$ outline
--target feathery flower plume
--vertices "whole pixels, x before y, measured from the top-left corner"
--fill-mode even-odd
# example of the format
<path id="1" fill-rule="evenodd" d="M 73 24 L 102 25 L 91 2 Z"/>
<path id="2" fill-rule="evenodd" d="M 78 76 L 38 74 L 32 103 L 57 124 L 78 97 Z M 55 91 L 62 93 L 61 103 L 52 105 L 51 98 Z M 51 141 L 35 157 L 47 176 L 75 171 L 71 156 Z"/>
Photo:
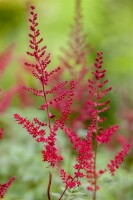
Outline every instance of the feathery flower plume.
<path id="1" fill-rule="evenodd" d="M 53 99 L 49 99 L 48 95 L 53 93 L 66 85 L 67 82 L 60 83 L 59 85 L 55 85 L 53 88 L 49 89 L 49 87 L 47 90 L 47 86 L 49 86 L 49 78 L 51 77 L 60 70 L 60 66 L 51 71 L 47 71 L 47 67 L 50 62 L 51 62 L 50 58 L 50 54 L 46 54 L 46 46 L 41 46 L 43 39 L 44 38 L 39 38 L 40 34 L 39 28 L 38 30 L 37 27 L 38 26 L 37 19 L 37 15 L 35 12 L 35 7 L 31 5 L 31 17 L 29 20 L 31 24 L 30 27 L 31 33 L 29 34 L 30 40 L 30 44 L 29 46 L 31 50 L 30 52 L 27 52 L 27 54 L 35 59 L 35 63 L 25 63 L 26 66 L 32 68 L 32 73 L 34 77 L 38 80 L 41 86 L 41 90 L 36 89 L 32 88 L 25 87 L 23 88 L 29 92 L 31 92 L 35 95 L 41 97 L 44 101 L 44 102 L 39 108 L 40 110 L 44 110 L 46 113 L 48 120 L 49 121 L 44 124 L 49 128 L 49 136 L 45 138 L 45 133 L 47 132 L 43 129 L 41 129 L 41 125 L 36 125 L 35 127 L 35 122 L 31 122 L 25 118 L 23 118 L 17 114 L 13 115 L 18 123 L 23 125 L 23 127 L 38 141 L 36 142 L 41 142 L 46 143 L 46 149 L 42 152 L 45 159 L 45 161 L 49 162 L 52 167 L 53 167 L 57 164 L 55 163 L 61 160 L 60 156 L 57 155 L 57 150 L 55 146 L 56 137 L 56 133 L 58 129 L 61 124 L 63 125 L 64 121 L 62 120 L 66 120 L 69 113 L 69 111 L 72 99 L 74 87 L 74 83 L 73 80 L 70 84 L 70 90 L 64 88 L 64 92 L 57 97 Z M 49 106 L 50 106 L 55 102 L 59 102 L 63 100 L 64 98 L 68 98 L 67 103 L 64 107 L 65 108 L 61 115 L 59 119 L 56 119 L 54 124 L 52 127 L 51 123 L 51 119 L 53 115 L 54 114 L 51 115 L 49 111 Z M 50 158 L 48 158 L 47 153 L 50 148 L 52 153 Z"/>
<path id="2" fill-rule="evenodd" d="M 0 198 L 4 198 L 5 195 L 8 189 L 11 185 L 15 179 L 15 177 L 13 177 L 9 179 L 8 182 L 7 182 L 4 184 L 0 184 Z"/>
<path id="3" fill-rule="evenodd" d="M 107 167 L 109 170 L 111 175 L 114 176 L 114 172 L 119 168 L 121 164 L 124 160 L 124 158 L 127 154 L 130 148 L 130 146 L 131 145 L 127 144 L 125 145 L 124 145 L 122 150 L 115 156 L 114 160 L 111 160 L 109 164 L 108 163 Z"/>
<path id="4" fill-rule="evenodd" d="M 66 173 L 65 170 L 61 169 L 60 172 L 61 177 L 66 186 L 59 200 L 61 200 L 65 193 L 68 188 L 73 188 L 80 185 L 83 177 L 85 177 L 88 183 L 88 190 L 92 191 L 93 195 L 92 200 L 96 200 L 96 192 L 99 188 L 99 185 L 97 183 L 101 175 L 107 171 L 110 171 L 110 175 L 114 175 L 114 173 L 120 166 L 128 152 L 131 145 L 126 144 L 120 152 L 116 155 L 114 160 L 111 160 L 105 169 L 97 170 L 97 159 L 98 149 L 99 145 L 110 142 L 112 136 L 116 133 L 118 129 L 118 125 L 113 125 L 106 129 L 103 128 L 102 124 L 106 119 L 105 117 L 101 117 L 101 113 L 103 113 L 109 109 L 109 105 L 110 101 L 105 99 L 105 97 L 112 87 L 105 88 L 105 86 L 108 82 L 105 77 L 106 70 L 102 69 L 103 60 L 102 56 L 102 52 L 98 52 L 95 64 L 94 63 L 95 71 L 91 73 L 93 74 L 93 79 L 89 79 L 88 82 L 89 94 L 91 95 L 91 99 L 88 100 L 88 107 L 90 107 L 90 115 L 91 121 L 85 138 L 80 137 L 74 132 L 70 129 L 65 126 L 63 129 L 66 135 L 70 140 L 76 152 L 77 152 L 76 163 L 73 167 L 75 172 L 74 173 L 74 177 Z"/>
<path id="5" fill-rule="evenodd" d="M 88 185 L 88 190 L 91 190 L 93 194 L 91 199 L 96 200 L 96 191 L 99 189 L 98 180 L 102 174 L 109 170 L 112 176 L 122 162 L 129 149 L 129 145 L 124 146 L 121 152 L 118 153 L 115 157 L 105 168 L 106 169 L 97 170 L 97 161 L 98 147 L 104 143 L 108 143 L 113 135 L 118 131 L 118 125 L 112 125 L 108 128 L 104 129 L 102 124 L 106 119 L 102 114 L 109 109 L 110 100 L 105 100 L 106 95 L 113 87 L 105 87 L 108 82 L 105 78 L 106 70 L 102 69 L 103 59 L 102 52 L 98 52 L 94 67 L 96 68 L 92 74 L 93 78 L 88 81 L 88 98 L 85 104 L 90 124 L 85 137 L 81 137 L 74 131 L 66 126 L 64 122 L 68 119 L 68 115 L 72 112 L 71 107 L 74 97 L 74 89 L 78 90 L 79 84 L 76 88 L 78 82 L 71 80 L 69 88 L 66 80 L 51 87 L 50 78 L 51 78 L 60 71 L 60 66 L 49 72 L 47 68 L 51 60 L 49 55 L 46 51 L 46 46 L 42 46 L 43 38 L 40 38 L 40 32 L 38 28 L 37 17 L 34 6 L 31 6 L 30 28 L 31 32 L 29 35 L 30 39 L 30 49 L 32 50 L 26 53 L 31 57 L 33 57 L 35 61 L 31 63 L 27 62 L 24 64 L 31 69 L 32 75 L 39 81 L 41 88 L 39 89 L 24 87 L 25 90 L 32 93 L 36 96 L 42 98 L 43 102 L 39 107 L 39 109 L 45 112 L 47 117 L 47 121 L 43 122 L 35 116 L 31 122 L 26 117 L 22 117 L 18 114 L 14 114 L 15 120 L 24 127 L 31 136 L 39 143 L 43 143 L 44 147 L 42 153 L 43 161 L 48 163 L 53 168 L 57 167 L 59 162 L 63 160 L 63 159 L 59 152 L 56 144 L 57 138 L 57 132 L 59 128 L 63 130 L 73 146 L 73 148 L 77 153 L 75 165 L 73 167 L 74 172 L 73 175 L 68 174 L 62 167 L 60 170 L 60 176 L 65 186 L 65 188 L 58 200 L 62 199 L 67 189 L 71 189 L 77 186 L 80 186 L 82 182 L 82 178 L 86 178 Z M 55 113 L 51 112 L 51 107 L 56 104 L 60 105 L 61 102 L 63 102 L 61 109 L 60 116 L 57 118 Z M 50 191 L 52 179 L 52 174 L 50 171 L 49 176 L 49 181 L 47 191 L 48 200 L 51 200 L 51 196 Z M 84 54 L 82 56 L 74 52 L 74 53 L 80 57 L 76 57 L 76 64 L 83 62 L 77 58 L 82 58 Z M 77 8 L 78 18 L 80 18 L 79 10 L 80 0 L 77 0 Z M 51 94 L 55 94 L 57 95 L 51 98 Z M 77 19 L 77 26 L 79 23 Z M 50 123 L 52 119 L 54 122 Z"/>
<path id="6" fill-rule="evenodd" d="M 27 62 L 25 64 L 30 70 L 33 76 L 37 79 L 40 84 L 41 89 L 39 89 L 24 87 L 25 90 L 32 93 L 36 96 L 40 97 L 43 101 L 43 105 L 40 105 L 39 109 L 45 112 L 47 117 L 47 122 L 41 122 L 38 118 L 34 118 L 32 122 L 26 118 L 22 117 L 18 114 L 14 114 L 15 120 L 25 128 L 30 135 L 39 143 L 44 143 L 44 148 L 42 152 L 43 161 L 48 163 L 52 168 L 56 167 L 57 163 L 64 159 L 62 157 L 59 153 L 56 144 L 56 139 L 57 141 L 56 135 L 59 128 L 63 128 L 64 124 L 68 117 L 71 111 L 71 105 L 73 101 L 75 84 L 74 85 L 74 81 L 70 81 L 70 86 L 66 88 L 67 82 L 68 81 L 64 81 L 55 85 L 50 88 L 51 84 L 50 78 L 60 71 L 60 67 L 55 68 L 51 71 L 48 71 L 47 68 L 51 61 L 50 56 L 46 51 L 47 47 L 42 45 L 43 39 L 44 38 L 40 38 L 40 31 L 38 28 L 37 15 L 35 12 L 35 7 L 31 5 L 31 17 L 29 20 L 31 33 L 29 34 L 30 40 L 30 44 L 29 46 L 31 50 L 26 53 L 31 57 L 34 58 L 34 62 L 31 63 Z M 65 103 L 61 112 L 60 116 L 57 118 L 54 113 L 50 113 L 50 107 L 55 103 L 60 103 L 65 98 Z M 49 174 L 49 182 L 47 190 L 47 195 L 49 200 L 51 199 L 50 194 L 50 189 L 52 178 L 51 171 Z M 52 99 L 50 98 L 51 94 L 61 90 L 59 95 Z M 51 122 L 52 118 L 54 120 L 53 125 Z M 47 130 L 50 132 L 46 135 Z"/>

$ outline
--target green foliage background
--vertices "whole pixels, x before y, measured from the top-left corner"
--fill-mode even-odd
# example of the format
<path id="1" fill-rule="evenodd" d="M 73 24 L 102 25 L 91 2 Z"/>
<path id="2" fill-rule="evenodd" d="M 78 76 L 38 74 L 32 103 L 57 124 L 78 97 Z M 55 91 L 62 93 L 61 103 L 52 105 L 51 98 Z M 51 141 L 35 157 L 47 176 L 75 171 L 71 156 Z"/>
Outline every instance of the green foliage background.
<path id="1" fill-rule="evenodd" d="M 85 32 L 88 33 L 88 41 L 93 48 L 91 55 L 88 55 L 89 59 L 88 67 L 92 64 L 97 51 L 103 51 L 104 55 L 104 65 L 107 69 L 108 75 L 111 85 L 113 85 L 114 90 L 111 94 L 112 104 L 112 110 L 108 115 L 109 121 L 117 119 L 123 127 L 124 122 L 121 118 L 117 118 L 117 109 L 122 100 L 120 94 L 126 89 L 127 93 L 132 103 L 133 95 L 133 91 L 132 87 L 133 83 L 133 24 L 133 0 L 83 0 L 83 20 Z M 19 61 L 19 58 L 27 56 L 25 52 L 28 50 L 28 35 L 29 31 L 28 24 L 29 13 L 28 8 L 30 4 L 36 5 L 37 9 L 39 25 L 41 32 L 41 36 L 45 38 L 45 42 L 48 47 L 48 51 L 52 53 L 52 60 L 51 67 L 55 67 L 60 63 L 58 58 L 61 54 L 60 48 L 66 46 L 68 38 L 68 34 L 70 30 L 70 26 L 73 22 L 74 10 L 74 0 L 16 0 L 0 0 L 0 50 L 1 52 L 11 43 L 15 44 L 14 54 L 11 64 L 6 70 L 3 77 L 0 82 L 0 87 L 7 89 L 16 82 L 16 71 L 22 70 Z M 32 108 L 21 109 L 17 107 L 18 105 L 15 97 L 12 104 L 12 105 L 6 113 L 1 115 L 0 119 L 5 126 L 5 134 L 4 138 L 1 142 L 0 149 L 0 180 L 3 182 L 7 180 L 11 175 L 16 175 L 17 179 L 8 192 L 5 200 L 43 200 L 46 192 L 48 168 L 41 160 L 40 148 L 25 131 L 15 124 L 12 118 L 13 113 L 17 112 L 22 114 L 31 118 L 36 114 L 36 110 Z M 133 186 L 133 172 L 126 162 L 122 169 L 118 171 L 115 178 L 104 177 L 101 181 L 102 188 L 98 193 L 98 200 L 114 200 L 119 199 L 133 200 L 133 194 L 132 190 Z M 109 156 L 112 157 L 116 153 L 109 150 L 102 151 L 98 153 L 101 160 L 99 163 L 101 166 L 105 166 Z M 74 164 L 74 157 L 69 157 L 69 146 L 63 143 L 63 147 L 67 152 L 65 156 L 66 161 L 64 165 L 67 170 L 71 172 L 70 164 L 67 161 L 71 160 Z M 62 184 L 56 174 L 58 172 L 54 172 L 54 182 L 52 188 L 53 192 L 59 191 Z M 23 73 L 23 75 L 27 84 L 32 84 L 33 82 L 30 77 Z M 80 192 L 87 193 L 84 184 Z M 60 133 L 60 140 L 64 142 L 64 136 Z M 73 200 L 78 199 L 77 197 L 73 197 Z M 80 199 L 86 199 L 85 196 Z M 124 105 L 128 104 L 124 101 Z M 67 200 L 72 198 L 67 197 Z"/>

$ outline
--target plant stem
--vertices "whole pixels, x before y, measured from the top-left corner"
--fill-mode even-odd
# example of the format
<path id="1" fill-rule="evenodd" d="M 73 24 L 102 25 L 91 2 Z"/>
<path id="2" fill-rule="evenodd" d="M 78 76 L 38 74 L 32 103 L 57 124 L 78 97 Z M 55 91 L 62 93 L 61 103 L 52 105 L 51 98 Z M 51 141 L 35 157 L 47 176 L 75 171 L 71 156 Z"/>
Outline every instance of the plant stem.
<path id="1" fill-rule="evenodd" d="M 68 188 L 67 186 L 65 189 L 58 200 L 61 200 L 65 193 Z"/>
<path id="2" fill-rule="evenodd" d="M 34 16 L 32 21 L 34 36 L 33 34 L 35 49 L 35 56 L 34 56 L 36 60 L 37 61 L 39 66 L 41 69 L 41 73 L 42 77 L 41 75 L 42 80 L 39 78 L 40 81 L 42 86 L 43 95 L 44 99 L 44 103 L 48 104 L 47 103 L 47 99 L 45 89 L 45 83 L 43 83 L 43 79 L 45 76 L 45 67 L 40 63 L 42 63 L 41 59 L 39 55 L 38 47 L 38 43 L 36 39 L 37 38 L 36 33 L 36 22 L 35 24 L 36 18 L 35 20 Z M 51 200 L 50 190 L 52 181 L 52 174 L 53 173 L 49 172 L 49 180 L 47 190 L 47 194 L 48 200 Z M 47 105 L 46 110 L 46 112 L 48 120 L 48 122 L 49 134 L 51 131 L 51 123 L 49 113 L 49 108 Z M 39 73 L 40 75 L 40 72 Z"/>
<path id="3" fill-rule="evenodd" d="M 46 107 L 46 111 L 48 119 L 48 123 L 49 131 L 51 130 L 51 124 L 49 114 L 49 109 L 50 108 Z M 45 103 L 47 104 L 47 100 L 45 91 L 44 86 L 42 83 L 43 92 L 44 98 Z"/>
<path id="4" fill-rule="evenodd" d="M 94 187 L 93 196 L 93 200 L 96 200 L 96 195 L 97 187 L 96 189 L 97 185 L 97 181 L 96 172 L 96 168 L 97 154 L 97 142 L 96 145 L 95 149 L 95 153 L 94 157 L 95 155 L 94 160 Z"/>
<path id="5" fill-rule="evenodd" d="M 50 189 L 51 188 L 52 176 L 51 172 L 49 172 L 49 181 L 47 191 L 48 200 L 51 200 Z"/>
<path id="6" fill-rule="evenodd" d="M 95 145 L 94 149 L 95 147 L 94 152 L 94 188 L 93 195 L 92 199 L 95 200 L 96 200 L 97 185 L 97 179 L 96 170 L 97 158 L 98 144 L 96 140 L 96 136 L 98 135 L 98 129 L 99 131 L 98 125 L 98 121 L 96 118 L 96 128 L 95 141 Z M 98 88 L 96 91 L 96 111 L 97 113 L 96 114 L 98 115 L 98 98 L 97 100 L 98 94 Z"/>
<path id="7" fill-rule="evenodd" d="M 68 188 L 67 185 L 66 187 L 62 193 L 59 199 L 57 200 L 61 200 L 65 193 Z M 72 180 L 73 182 L 76 177 L 75 175 Z M 79 170 L 78 171 L 79 173 Z"/>
<path id="8" fill-rule="evenodd" d="M 53 173 L 49 172 L 49 181 L 47 190 L 47 194 L 48 200 L 51 200 L 51 196 L 50 191 L 52 180 L 52 174 Z M 49 109 L 47 106 L 46 111 L 48 119 L 48 121 L 49 133 L 51 130 L 51 123 L 49 115 Z M 44 86 L 42 83 L 43 92 L 44 96 L 44 100 L 47 105 L 47 100 L 45 91 Z"/>

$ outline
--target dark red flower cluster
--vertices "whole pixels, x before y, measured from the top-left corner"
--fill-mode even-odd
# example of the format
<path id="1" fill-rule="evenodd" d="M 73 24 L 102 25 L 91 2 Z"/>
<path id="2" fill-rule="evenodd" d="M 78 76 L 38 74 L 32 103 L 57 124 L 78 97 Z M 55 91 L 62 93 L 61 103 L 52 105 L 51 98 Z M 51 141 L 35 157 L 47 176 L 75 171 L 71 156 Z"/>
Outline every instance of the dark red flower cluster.
<path id="1" fill-rule="evenodd" d="M 129 144 L 125 144 L 127 145 L 123 146 L 122 150 L 115 156 L 114 160 L 111 160 L 109 164 L 108 163 L 107 167 L 109 170 L 112 176 L 113 176 L 115 171 L 119 168 L 121 164 L 124 160 L 124 158 L 127 154 L 130 148 L 130 145 Z"/>
<path id="2" fill-rule="evenodd" d="M 4 198 L 4 196 L 8 189 L 11 185 L 15 179 L 15 177 L 13 177 L 9 179 L 7 183 L 3 184 L 0 184 L 0 198 Z"/>
<path id="3" fill-rule="evenodd" d="M 78 180 L 74 180 L 76 176 L 77 177 L 82 177 L 82 173 L 78 172 L 80 173 L 75 174 L 75 175 L 74 179 L 71 175 L 67 175 L 65 171 L 62 169 L 60 171 L 60 175 L 63 181 L 66 185 L 66 188 L 70 188 L 71 189 L 75 187 L 75 186 L 79 186 L 80 184 L 80 183 Z"/>
<path id="4" fill-rule="evenodd" d="M 25 118 L 22 117 L 18 114 L 14 114 L 14 116 L 15 120 L 19 123 L 17 124 L 21 124 L 23 125 L 23 129 L 24 127 L 30 135 L 33 135 L 31 136 L 37 140 L 35 141 L 43 142 L 41 141 L 45 142 L 45 138 L 44 137 L 46 132 L 44 131 L 46 130 L 39 128 L 41 127 L 40 125 L 36 125 L 36 123 L 40 120 L 33 122 L 35 121 L 31 122 Z"/>
<path id="5" fill-rule="evenodd" d="M 103 130 L 105 131 L 100 131 L 100 133 L 101 134 L 97 135 L 96 140 L 97 138 L 97 142 L 101 143 L 105 143 L 109 142 L 114 133 L 118 130 L 119 126 L 117 125 L 113 125 L 115 126 L 111 126 L 110 128 Z"/>

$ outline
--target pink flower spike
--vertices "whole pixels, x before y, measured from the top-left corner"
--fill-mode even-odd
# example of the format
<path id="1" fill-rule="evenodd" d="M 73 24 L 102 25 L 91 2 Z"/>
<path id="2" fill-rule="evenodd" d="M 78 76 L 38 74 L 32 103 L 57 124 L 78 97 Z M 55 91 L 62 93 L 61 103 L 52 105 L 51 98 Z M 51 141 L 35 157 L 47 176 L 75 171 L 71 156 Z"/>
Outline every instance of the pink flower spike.
<path id="1" fill-rule="evenodd" d="M 114 125 L 114 126 L 109 127 L 111 128 L 105 129 L 105 130 L 100 132 L 100 133 L 101 134 L 96 137 L 97 141 L 97 142 L 101 143 L 105 143 L 109 142 L 114 133 L 118 130 L 119 126 L 118 125 Z"/>
<path id="2" fill-rule="evenodd" d="M 112 176 L 114 176 L 114 172 L 119 168 L 121 164 L 124 160 L 124 158 L 127 154 L 130 148 L 130 145 L 128 144 L 126 144 L 119 153 L 115 156 L 114 160 L 111 160 L 109 164 L 108 163 L 107 167 L 109 170 Z"/>
<path id="3" fill-rule="evenodd" d="M 7 183 L 3 184 L 0 184 L 0 198 L 3 198 L 8 189 L 11 185 L 15 179 L 17 177 L 13 176 L 15 177 L 10 178 Z"/>

